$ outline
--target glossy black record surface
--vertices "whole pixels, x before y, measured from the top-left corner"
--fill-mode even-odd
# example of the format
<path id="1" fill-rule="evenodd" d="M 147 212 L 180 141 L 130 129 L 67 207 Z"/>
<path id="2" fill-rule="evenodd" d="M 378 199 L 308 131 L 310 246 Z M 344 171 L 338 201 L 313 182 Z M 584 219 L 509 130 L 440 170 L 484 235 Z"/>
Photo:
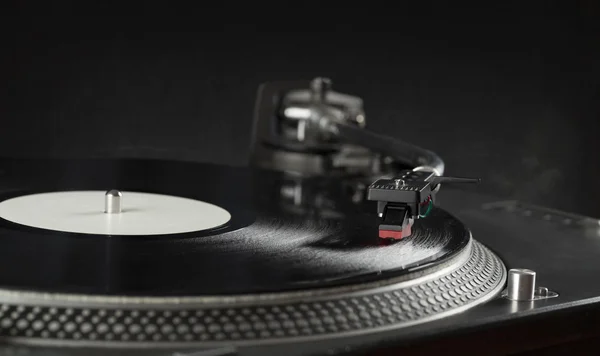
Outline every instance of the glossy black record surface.
<path id="1" fill-rule="evenodd" d="M 411 237 L 392 244 L 382 244 L 377 237 L 377 222 L 373 203 L 360 201 L 361 191 L 348 182 L 290 179 L 279 173 L 195 163 L 140 160 L 22 160 L 0 159 L 0 201 L 20 195 L 48 191 L 117 189 L 175 195 L 206 201 L 223 207 L 231 213 L 233 219 L 225 226 L 211 230 L 183 234 L 155 236 L 105 236 L 57 232 L 18 225 L 0 218 L 0 288 L 69 293 L 120 295 L 181 296 L 274 292 L 357 283 L 395 276 L 439 262 L 461 250 L 469 241 L 469 232 L 460 222 L 442 210 L 434 209 L 430 217 L 416 222 Z"/>

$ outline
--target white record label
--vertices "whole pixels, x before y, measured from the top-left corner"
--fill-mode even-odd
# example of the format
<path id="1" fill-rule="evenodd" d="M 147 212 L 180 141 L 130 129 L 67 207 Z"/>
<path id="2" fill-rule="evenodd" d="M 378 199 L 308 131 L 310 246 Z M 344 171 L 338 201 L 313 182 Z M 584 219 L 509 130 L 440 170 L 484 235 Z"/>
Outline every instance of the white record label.
<path id="1" fill-rule="evenodd" d="M 121 204 L 122 208 L 121 214 L 105 214 L 105 191 L 70 191 L 35 194 L 17 197 L 0 202 L 0 217 L 11 222 L 32 227 L 65 232 L 106 235 L 156 235 L 184 233 L 209 229 L 221 226 L 231 219 L 230 213 L 224 209 L 215 205 L 200 201 L 181 197 L 137 192 L 122 192 Z"/>

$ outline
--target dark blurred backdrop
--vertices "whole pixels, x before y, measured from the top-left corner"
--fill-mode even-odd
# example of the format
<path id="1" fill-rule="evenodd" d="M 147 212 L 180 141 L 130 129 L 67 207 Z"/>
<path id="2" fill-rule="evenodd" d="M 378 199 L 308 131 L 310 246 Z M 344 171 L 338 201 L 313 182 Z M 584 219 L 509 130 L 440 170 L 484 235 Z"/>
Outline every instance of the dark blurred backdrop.
<path id="1" fill-rule="evenodd" d="M 476 8 L 429 4 L 411 8 L 398 2 L 372 11 L 362 3 L 327 11 L 324 4 L 274 4 L 268 9 L 237 8 L 233 3 L 184 17 L 127 15 L 120 7 L 112 9 L 121 16 L 76 16 L 62 8 L 59 15 L 42 17 L 22 11 L 19 16 L 5 15 L 0 76 L 2 91 L 0 97 L 0 156 L 98 156 L 149 157 L 217 162 L 235 165 L 246 165 L 256 88 L 262 81 L 288 79 L 309 79 L 316 75 L 332 77 L 335 89 L 365 98 L 368 128 L 434 149 L 446 160 L 448 174 L 481 176 L 485 181 L 482 190 L 500 196 L 600 217 L 599 165 L 600 95 L 600 7 L 593 0 L 562 3 L 490 4 Z M 30 10 L 24 1 L 14 6 L 19 10 Z M 155 4 L 154 13 L 163 9 Z"/>

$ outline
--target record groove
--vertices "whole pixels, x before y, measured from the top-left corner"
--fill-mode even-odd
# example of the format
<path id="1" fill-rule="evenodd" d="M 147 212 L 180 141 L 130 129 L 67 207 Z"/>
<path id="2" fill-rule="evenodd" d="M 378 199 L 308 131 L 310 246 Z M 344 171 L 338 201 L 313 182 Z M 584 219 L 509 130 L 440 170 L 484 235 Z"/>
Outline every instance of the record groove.
<path id="1" fill-rule="evenodd" d="M 281 193 L 289 182 L 287 177 L 279 173 L 193 163 L 131 160 L 0 160 L 5 173 L 0 181 L 0 201 L 35 192 L 86 190 L 100 190 L 107 187 L 118 187 L 125 191 L 141 191 L 196 199 L 222 207 L 231 214 L 231 220 L 219 228 L 173 235 L 115 236 L 70 233 L 34 228 L 0 219 L 0 288 L 38 292 L 126 296 L 185 296 L 269 293 L 354 284 L 397 276 L 444 261 L 462 250 L 469 241 L 469 232 L 459 220 L 441 209 L 434 209 L 426 222 L 416 221 L 412 238 L 383 247 L 377 235 L 377 220 L 371 202 L 349 203 L 336 181 L 309 180 L 302 183 L 302 192 L 313 192 L 302 197 L 316 196 L 315 200 L 328 202 L 329 215 L 290 209 Z M 103 208 L 103 201 L 98 201 L 99 210 Z M 10 189 L 19 185 L 20 190 Z"/>

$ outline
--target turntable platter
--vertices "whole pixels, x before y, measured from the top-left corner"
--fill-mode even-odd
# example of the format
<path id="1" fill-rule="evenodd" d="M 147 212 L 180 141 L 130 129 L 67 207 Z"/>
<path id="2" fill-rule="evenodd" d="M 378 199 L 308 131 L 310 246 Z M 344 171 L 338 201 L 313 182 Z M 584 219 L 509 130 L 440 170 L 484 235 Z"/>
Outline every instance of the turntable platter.
<path id="1" fill-rule="evenodd" d="M 442 209 L 434 209 L 428 217 L 414 223 L 412 236 L 391 244 L 381 244 L 372 203 L 360 199 L 360 188 L 348 195 L 347 185 L 325 179 L 305 180 L 300 186 L 295 178 L 278 173 L 206 164 L 137 160 L 20 160 L 0 159 L 0 207 L 9 208 L 0 220 L 0 339 L 11 342 L 45 345 L 175 347 L 222 345 L 302 340 L 331 335 L 348 335 L 404 327 L 454 314 L 491 299 L 499 293 L 507 276 L 503 263 L 495 254 L 472 238 L 468 229 L 457 219 Z M 186 199 L 221 208 L 229 214 L 227 222 L 217 221 L 193 231 L 158 234 L 116 234 L 110 231 L 77 231 L 34 223 L 39 217 L 16 216 L 25 219 L 19 224 L 10 203 L 33 196 L 40 204 L 32 213 L 47 213 L 53 203 L 40 198 L 73 194 L 75 201 L 86 201 L 86 192 L 102 192 L 112 189 Z M 125 194 L 120 218 L 129 219 Z M 88 208 L 98 214 L 93 198 Z M 84 210 L 87 205 L 74 204 Z"/>

